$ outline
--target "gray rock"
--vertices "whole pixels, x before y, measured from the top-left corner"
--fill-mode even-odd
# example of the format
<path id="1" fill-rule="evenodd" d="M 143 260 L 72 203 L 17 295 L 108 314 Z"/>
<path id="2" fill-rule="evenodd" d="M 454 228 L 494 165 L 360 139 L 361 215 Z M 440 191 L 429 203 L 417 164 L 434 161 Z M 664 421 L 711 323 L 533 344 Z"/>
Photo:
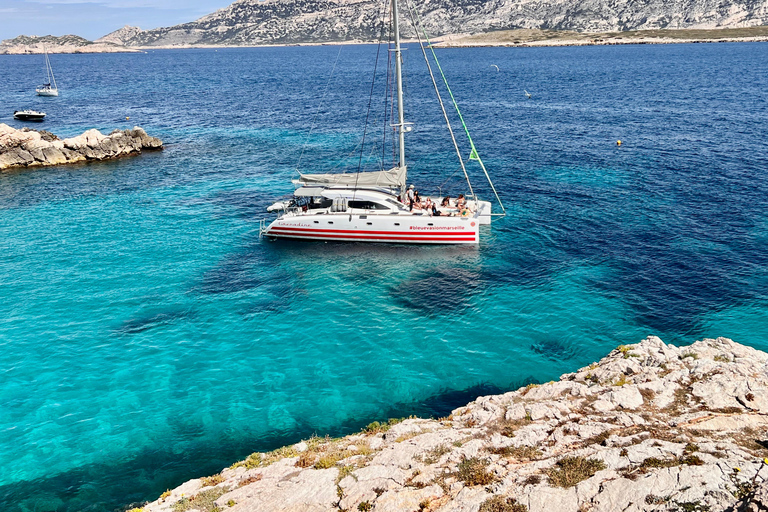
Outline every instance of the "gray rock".
<path id="1" fill-rule="evenodd" d="M 18 130 L 0 123 L 0 170 L 8 168 L 42 165 L 56 165 L 91 160 L 103 160 L 138 153 L 144 150 L 162 149 L 162 140 L 148 136 L 143 130 L 137 127 L 130 131 L 116 130 L 106 137 L 97 130 L 89 130 L 79 136 L 61 141 L 54 134 L 27 129 Z"/>

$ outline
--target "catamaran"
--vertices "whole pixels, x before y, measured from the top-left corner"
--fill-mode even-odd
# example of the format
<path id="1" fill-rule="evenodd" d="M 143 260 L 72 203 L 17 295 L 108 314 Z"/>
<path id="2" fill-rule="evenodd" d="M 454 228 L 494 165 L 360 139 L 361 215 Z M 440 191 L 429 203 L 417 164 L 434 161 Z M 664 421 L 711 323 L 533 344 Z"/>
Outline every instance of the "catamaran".
<path id="1" fill-rule="evenodd" d="M 292 198 L 274 203 L 266 211 L 277 213 L 277 218 L 267 225 L 266 219 L 261 219 L 260 234 L 270 239 L 286 239 L 414 244 L 478 244 L 480 239 L 480 226 L 491 224 L 491 220 L 505 215 L 504 207 L 470 136 L 426 33 L 423 42 L 419 31 L 418 14 L 409 3 L 407 4 L 445 121 L 467 182 L 466 198 L 429 197 L 415 202 L 412 188 L 406 188 L 407 174 L 405 136 L 412 128 L 404 117 L 402 63 L 399 24 L 398 0 L 391 0 L 391 23 L 394 55 L 397 117 L 391 126 L 396 131 L 398 142 L 398 161 L 391 169 L 342 173 L 312 174 L 299 172 L 299 178 L 292 181 L 296 188 Z M 480 200 L 475 194 L 462 155 L 455 137 L 426 50 L 430 50 L 463 126 L 471 149 L 468 160 L 476 161 L 480 165 L 501 210 L 500 214 L 492 212 L 492 202 Z"/>
<path id="2" fill-rule="evenodd" d="M 47 50 L 48 49 L 44 49 L 45 56 L 46 70 L 47 81 L 41 87 L 36 89 L 37 95 L 42 96 L 58 96 L 58 90 L 48 55 Z"/>

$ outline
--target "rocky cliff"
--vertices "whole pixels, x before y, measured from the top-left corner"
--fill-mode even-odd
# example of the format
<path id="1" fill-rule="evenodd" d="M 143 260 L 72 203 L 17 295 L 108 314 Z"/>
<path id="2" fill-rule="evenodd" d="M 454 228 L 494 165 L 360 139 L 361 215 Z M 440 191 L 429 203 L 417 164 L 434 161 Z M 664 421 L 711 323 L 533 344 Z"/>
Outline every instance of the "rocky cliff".
<path id="1" fill-rule="evenodd" d="M 0 44 L 0 54 L 42 54 L 45 50 L 49 53 L 102 53 L 135 52 L 140 50 L 130 49 L 110 41 L 93 42 L 76 35 L 54 36 L 28 36 L 22 35 L 12 39 L 3 40 Z"/>
<path id="2" fill-rule="evenodd" d="M 255 453 L 217 475 L 190 481 L 137 510 L 146 512 L 230 510 L 234 512 L 280 511 L 471 512 L 512 512 L 719 511 L 768 510 L 768 354 L 723 339 L 699 341 L 688 347 L 673 347 L 651 336 L 637 345 L 621 346 L 599 362 L 544 385 L 532 385 L 503 395 L 483 397 L 441 420 L 412 419 L 368 426 L 362 433 L 339 439 L 315 438 L 268 453 Z"/>
<path id="3" fill-rule="evenodd" d="M 768 0 L 553 0 L 546 2 L 535 0 L 427 0 L 416 3 L 429 36 L 484 32 L 512 29 L 546 29 L 602 32 L 665 28 L 703 28 L 756 26 L 768 24 Z M 375 41 L 380 33 L 383 2 L 370 0 L 238 0 L 229 6 L 196 21 L 172 27 L 143 31 L 130 27 L 102 39 L 132 46 L 234 45 L 309 43 L 358 40 Z M 414 35 L 409 22 L 404 22 L 403 30 L 406 37 Z M 407 9 L 404 4 L 402 18 L 408 19 Z"/>
<path id="4" fill-rule="evenodd" d="M 46 166 L 113 159 L 138 154 L 143 150 L 157 150 L 163 148 L 161 139 L 149 136 L 143 129 L 136 127 L 131 130 L 116 130 L 106 136 L 94 129 L 87 131 L 79 136 L 62 140 L 50 132 L 33 130 L 26 128 L 18 130 L 4 124 L 0 124 L 0 170 L 18 167 Z"/>

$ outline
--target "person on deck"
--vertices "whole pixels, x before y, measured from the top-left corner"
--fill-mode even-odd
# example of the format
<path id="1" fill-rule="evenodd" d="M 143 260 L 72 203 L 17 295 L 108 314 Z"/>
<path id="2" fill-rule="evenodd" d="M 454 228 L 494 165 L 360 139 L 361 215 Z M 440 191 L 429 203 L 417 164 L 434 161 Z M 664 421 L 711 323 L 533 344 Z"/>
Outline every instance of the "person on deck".
<path id="1" fill-rule="evenodd" d="M 412 183 L 406 193 L 406 204 L 408 204 L 411 211 L 413 210 L 414 202 L 414 188 L 415 188 L 413 184 Z"/>
<path id="2" fill-rule="evenodd" d="M 434 204 L 429 196 L 424 200 L 423 207 L 426 210 L 429 215 L 432 215 L 434 210 Z"/>
<path id="3" fill-rule="evenodd" d="M 423 205 L 422 205 L 420 196 L 418 191 L 414 190 L 412 199 L 411 210 L 414 208 L 418 209 L 422 209 Z"/>
<path id="4" fill-rule="evenodd" d="M 466 207 L 466 201 L 463 194 L 459 194 L 457 199 L 456 206 L 459 211 L 460 211 Z"/>

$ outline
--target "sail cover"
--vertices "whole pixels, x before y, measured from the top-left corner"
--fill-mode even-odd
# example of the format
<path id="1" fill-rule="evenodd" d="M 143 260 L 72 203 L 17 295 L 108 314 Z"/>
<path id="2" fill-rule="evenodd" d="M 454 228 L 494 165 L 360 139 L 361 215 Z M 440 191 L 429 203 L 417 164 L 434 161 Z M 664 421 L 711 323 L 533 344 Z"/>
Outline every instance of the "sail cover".
<path id="1" fill-rule="evenodd" d="M 339 185 L 343 185 L 361 187 L 395 187 L 405 191 L 407 170 L 405 166 L 383 171 L 379 171 L 352 173 L 328 174 L 300 174 L 299 181 L 306 185 L 322 185 L 326 186 Z"/>

